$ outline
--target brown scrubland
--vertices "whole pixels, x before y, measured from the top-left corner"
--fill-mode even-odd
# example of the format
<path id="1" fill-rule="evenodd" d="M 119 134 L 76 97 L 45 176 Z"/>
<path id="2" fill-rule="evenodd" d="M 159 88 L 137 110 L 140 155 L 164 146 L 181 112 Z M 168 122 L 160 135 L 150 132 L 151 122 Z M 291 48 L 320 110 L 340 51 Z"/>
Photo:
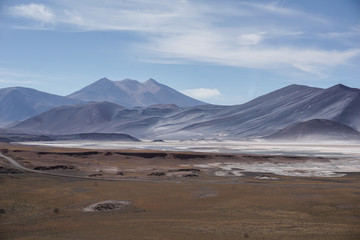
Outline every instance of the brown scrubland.
<path id="1" fill-rule="evenodd" d="M 288 161 L 305 161 L 307 157 L 229 154 L 149 151 L 95 150 L 55 148 L 0 144 L 0 151 L 34 172 L 19 169 L 0 157 L 0 239 L 158 239 L 335 239 L 360 239 L 360 173 L 347 173 L 344 177 L 332 178 L 279 176 L 271 173 L 246 172 L 241 176 L 216 176 L 212 168 L 194 168 L 194 164 L 209 164 L 221 161 L 250 162 L 255 160 L 259 162 L 274 161 L 286 163 Z M 318 161 L 328 161 L 325 157 Z M 87 211 L 83 209 L 95 209 L 95 211 Z"/>

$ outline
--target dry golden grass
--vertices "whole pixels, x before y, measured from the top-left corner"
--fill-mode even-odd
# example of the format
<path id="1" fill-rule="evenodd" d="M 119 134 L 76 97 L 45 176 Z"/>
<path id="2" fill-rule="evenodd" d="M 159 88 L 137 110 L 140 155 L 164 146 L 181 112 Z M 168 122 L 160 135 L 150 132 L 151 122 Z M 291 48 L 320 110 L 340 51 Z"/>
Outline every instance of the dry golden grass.
<path id="1" fill-rule="evenodd" d="M 0 239 L 146 239 L 302 239 L 360 239 L 360 174 L 350 174 L 341 178 L 311 178 L 281 177 L 280 180 L 267 181 L 254 179 L 255 173 L 240 177 L 230 178 L 202 175 L 198 178 L 185 179 L 177 178 L 170 182 L 154 181 L 143 182 L 127 181 L 112 181 L 59 177 L 30 173 L 0 174 L 0 208 L 5 210 L 6 214 L 0 214 Z M 105 200 L 132 200 L 132 206 L 117 212 L 104 212 L 84 213 L 81 208 Z M 11 151 L 16 149 L 27 150 L 19 146 L 1 146 L 8 148 L 13 157 L 23 158 L 22 162 L 27 161 L 28 166 L 41 163 L 36 154 Z M 158 159 L 149 160 L 138 158 L 132 167 L 144 164 L 160 165 L 164 167 L 176 167 L 176 165 L 162 162 Z M 112 160 L 103 158 L 100 164 L 110 164 Z M 133 157 L 123 163 L 130 168 Z M 0 160 L 0 166 L 11 168 L 6 162 Z M 47 155 L 46 161 L 59 161 Z M 92 161 L 96 158 L 78 159 L 78 161 Z M 65 157 L 65 161 L 73 163 L 75 159 Z M 29 151 L 44 151 L 38 149 L 28 148 Z M 66 151 L 61 149 L 53 149 L 51 151 Z"/>

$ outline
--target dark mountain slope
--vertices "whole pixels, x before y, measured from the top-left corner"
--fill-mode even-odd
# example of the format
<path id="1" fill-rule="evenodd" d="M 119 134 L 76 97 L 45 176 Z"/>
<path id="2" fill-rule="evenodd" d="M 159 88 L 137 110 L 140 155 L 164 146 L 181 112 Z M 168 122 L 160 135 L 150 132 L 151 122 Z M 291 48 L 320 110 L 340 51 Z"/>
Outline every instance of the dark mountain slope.
<path id="1" fill-rule="evenodd" d="M 70 140 L 78 140 L 111 141 L 122 141 L 139 142 L 140 140 L 126 134 L 116 133 L 78 133 L 80 134 L 57 135 L 46 135 L 48 136 L 40 135 L 18 134 L 0 134 L 0 142 L 14 142 L 35 141 L 47 141 Z"/>
<path id="2" fill-rule="evenodd" d="M 175 131 L 175 129 L 185 127 L 189 122 L 204 116 L 203 112 L 218 110 L 225 108 L 220 106 L 213 106 L 197 108 L 158 107 L 140 108 L 126 109 L 119 105 L 107 102 L 95 103 L 95 102 L 72 106 L 60 107 L 50 110 L 44 113 L 31 118 L 7 129 L 8 132 L 15 133 L 48 134 L 67 134 L 91 132 L 102 133 L 126 133 L 133 136 L 145 138 L 164 133 L 165 135 L 168 130 Z M 171 126 L 169 130 L 166 125 Z M 196 112 L 199 114 L 194 114 Z"/>
<path id="3" fill-rule="evenodd" d="M 347 87 L 343 85 L 337 85 L 338 88 L 340 88 L 344 89 L 344 91 L 352 92 L 354 97 L 349 98 L 349 103 L 344 107 L 342 113 L 337 116 L 334 120 L 345 124 L 355 129 L 360 130 L 360 89 L 352 88 Z"/>
<path id="4" fill-rule="evenodd" d="M 107 124 L 111 123 L 115 115 L 126 108 L 113 103 L 105 102 L 94 102 L 90 103 L 87 103 L 69 106 L 63 106 L 52 109 L 46 112 L 31 118 L 8 129 L 12 132 L 15 128 L 17 133 L 31 133 L 29 134 L 37 133 L 54 135 L 63 134 L 88 133 L 91 132 L 104 132 L 103 129 L 106 128 Z"/>
<path id="5" fill-rule="evenodd" d="M 269 140 L 293 141 L 331 141 L 338 140 L 342 141 L 347 140 L 355 140 L 360 141 L 360 132 L 343 124 L 328 120 L 322 119 L 315 119 L 295 124 L 277 132 L 265 138 Z"/>
<path id="6" fill-rule="evenodd" d="M 204 132 L 215 131 L 213 130 L 221 131 L 226 134 L 230 134 L 242 136 L 260 136 L 267 133 L 275 132 L 293 123 L 318 118 L 334 120 L 337 119 L 343 119 L 344 110 L 355 107 L 353 103 L 360 95 L 348 89 L 337 86 L 326 89 L 313 88 L 299 85 L 291 85 L 260 97 L 242 105 L 232 107 L 219 118 L 212 118 L 210 121 L 200 122 L 190 125 L 183 130 L 189 131 L 200 130 Z M 360 118 L 351 112 L 346 121 L 358 122 Z"/>
<path id="7" fill-rule="evenodd" d="M 55 107 L 63 105 L 69 105 L 74 104 L 80 102 L 78 100 L 70 99 L 60 96 L 43 92 L 33 89 L 29 88 L 17 87 L 8 88 L 0 89 L 0 126 L 6 125 L 16 121 L 21 121 Z"/>

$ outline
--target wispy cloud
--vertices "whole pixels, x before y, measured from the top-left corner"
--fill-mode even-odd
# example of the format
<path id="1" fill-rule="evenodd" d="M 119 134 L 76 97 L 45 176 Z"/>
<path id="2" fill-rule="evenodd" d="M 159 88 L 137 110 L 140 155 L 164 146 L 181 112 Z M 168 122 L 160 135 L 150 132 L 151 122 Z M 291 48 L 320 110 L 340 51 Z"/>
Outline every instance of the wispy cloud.
<path id="1" fill-rule="evenodd" d="M 91 0 L 80 0 L 76 1 L 64 0 L 54 5 L 46 5 L 33 3 L 16 5 L 9 9 L 10 13 L 15 16 L 36 20 L 47 25 L 39 25 L 34 28 L 48 28 L 50 24 L 55 29 L 77 31 L 133 31 L 139 33 L 144 40 L 141 44 L 136 46 L 144 61 L 158 63 L 184 63 L 195 62 L 248 68 L 279 69 L 283 70 L 287 68 L 296 69 L 303 72 L 319 74 L 327 68 L 337 66 L 348 63 L 351 59 L 360 55 L 360 49 L 355 46 L 349 49 L 339 48 L 324 48 L 320 45 L 310 44 L 298 40 L 314 38 L 314 33 L 308 34 L 311 27 L 316 26 L 321 29 L 322 25 L 329 22 L 321 16 L 314 15 L 300 10 L 282 6 L 279 2 L 263 3 L 248 1 L 237 1 L 230 7 L 226 4 L 205 1 L 169 0 L 160 0 L 155 2 L 150 0 L 143 0 L 123 1 L 109 0 L 102 2 Z M 343 36 L 346 34 L 326 31 L 321 37 L 334 37 Z"/>
<path id="2" fill-rule="evenodd" d="M 271 13 L 276 15 L 293 16 L 300 17 L 303 19 L 301 20 L 310 21 L 314 21 L 322 23 L 327 23 L 328 21 L 322 17 L 305 12 L 286 7 L 281 6 L 278 1 L 274 1 L 267 3 L 263 3 L 249 2 L 245 1 L 239 3 L 242 5 L 248 6 L 254 9 L 260 10 L 262 12 L 266 12 Z"/>
<path id="3" fill-rule="evenodd" d="M 205 99 L 203 100 L 210 99 L 216 97 L 222 96 L 219 90 L 215 88 L 213 89 L 203 88 L 199 88 L 197 89 L 191 89 L 180 91 L 184 94 L 194 98 L 201 99 Z"/>
<path id="4" fill-rule="evenodd" d="M 29 73 L 24 72 L 19 70 L 13 69 L 4 68 L 0 68 L 0 76 L 4 78 L 5 77 L 21 77 L 21 78 L 25 77 L 29 77 L 33 78 L 40 77 L 40 75 Z"/>
<path id="5" fill-rule="evenodd" d="M 51 23 L 55 29 L 75 31 L 77 30 L 84 31 L 134 31 L 152 33 L 179 31 L 173 26 L 181 27 L 180 30 L 190 26 L 193 20 L 199 16 L 192 16 L 193 6 L 186 1 L 170 0 L 160 0 L 155 2 L 146 0 L 122 1 L 110 0 L 103 2 L 92 0 L 81 0 L 75 1 L 64 0 L 54 5 L 37 4 L 33 3 L 16 5 L 8 8 L 8 13 L 13 16 L 26 18 L 45 23 Z M 36 26 L 30 22 L 28 27 L 33 27 L 37 29 L 42 26 L 47 27 L 42 25 Z"/>
<path id="6" fill-rule="evenodd" d="M 53 23 L 56 21 L 56 17 L 52 10 L 48 7 L 42 4 L 30 3 L 31 4 L 26 4 L 16 5 L 12 7 L 9 8 L 9 10 L 10 14 L 14 15 L 14 16 L 26 18 L 42 22 L 43 23 Z"/>
<path id="7" fill-rule="evenodd" d="M 155 38 L 149 45 L 147 50 L 160 58 L 178 58 L 187 61 L 192 61 L 205 62 L 213 64 L 231 66 L 250 68 L 277 69 L 276 68 L 292 67 L 300 70 L 316 74 L 324 68 L 344 64 L 353 57 L 360 56 L 360 49 L 338 50 L 324 50 L 301 47 L 284 47 L 258 46 L 244 46 L 228 39 L 212 33 L 196 33 L 170 36 L 166 38 Z"/>
<path id="8" fill-rule="evenodd" d="M 0 77 L 0 83 L 15 84 L 13 85 L 18 84 L 37 84 L 41 82 L 35 81 L 20 80 L 8 79 L 1 79 Z"/>
<path id="9" fill-rule="evenodd" d="M 0 69 L 0 83 L 2 83 L 8 85 L 24 84 L 31 85 L 40 83 L 37 79 L 41 78 L 41 76 L 37 74 L 29 73 L 22 71 L 13 69 L 1 68 Z"/>
<path id="10" fill-rule="evenodd" d="M 348 31 L 338 32 L 326 32 L 317 34 L 320 36 L 320 37 L 333 39 L 344 38 L 350 38 L 357 37 L 357 39 L 360 35 L 360 26 L 354 26 L 356 27 L 351 27 Z"/>

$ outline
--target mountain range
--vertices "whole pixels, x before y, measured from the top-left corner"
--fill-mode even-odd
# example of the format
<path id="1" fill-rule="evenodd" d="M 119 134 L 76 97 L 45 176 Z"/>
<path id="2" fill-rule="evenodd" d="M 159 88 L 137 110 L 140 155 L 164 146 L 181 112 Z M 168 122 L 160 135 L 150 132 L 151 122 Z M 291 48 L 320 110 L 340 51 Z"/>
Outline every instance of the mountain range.
<path id="1" fill-rule="evenodd" d="M 111 102 L 100 102 L 82 103 L 74 105 L 57 107 L 8 128 L 7 131 L 14 132 L 37 134 L 57 134 L 92 133 L 98 132 L 105 133 L 123 133 L 131 135 L 137 138 L 154 139 L 178 139 L 203 138 L 236 139 L 271 137 L 278 138 L 276 134 L 293 125 L 303 123 L 312 126 L 309 120 L 318 119 L 324 119 L 332 122 L 325 132 L 333 129 L 337 131 L 342 129 L 339 125 L 348 127 L 351 131 L 342 131 L 346 139 L 352 139 L 360 129 L 360 90 L 339 84 L 326 89 L 297 85 L 291 85 L 262 96 L 244 104 L 231 106 L 202 105 L 187 107 L 180 107 L 169 103 L 165 105 L 159 104 L 147 107 L 129 108 Z M 309 127 L 302 134 L 309 134 L 315 127 Z M 109 85 L 109 80 L 101 79 L 96 84 L 104 82 Z M 292 133 L 296 139 L 296 130 L 286 132 Z M 76 100 L 90 100 L 78 96 Z M 85 88 L 70 97 L 72 98 Z M 287 138 L 291 137 L 291 134 L 287 134 Z M 135 88 L 129 87 L 135 92 Z M 331 139 L 332 134 L 328 134 Z"/>
<path id="2" fill-rule="evenodd" d="M 145 107 L 158 104 L 173 104 L 182 107 L 201 105 L 208 104 L 187 96 L 165 85 L 159 83 L 152 79 L 142 83 L 135 80 L 126 79 L 121 81 L 112 81 L 106 78 L 103 78 L 67 96 L 61 96 L 39 91 L 34 89 L 21 87 L 15 87 L 0 89 L 0 127 L 19 122 L 55 107 L 60 106 L 93 101 L 107 101 L 119 104 L 126 107 L 134 107 L 138 106 Z"/>
<path id="3" fill-rule="evenodd" d="M 69 98 L 84 101 L 98 101 L 96 102 L 106 101 L 116 103 L 128 108 L 135 107 L 144 107 L 157 104 L 174 104 L 181 107 L 188 107 L 207 104 L 207 103 L 191 98 L 165 85 L 159 83 L 153 79 L 150 79 L 142 83 L 141 83 L 136 80 L 127 79 L 120 81 L 112 81 L 106 78 L 103 78 L 67 96 Z"/>

